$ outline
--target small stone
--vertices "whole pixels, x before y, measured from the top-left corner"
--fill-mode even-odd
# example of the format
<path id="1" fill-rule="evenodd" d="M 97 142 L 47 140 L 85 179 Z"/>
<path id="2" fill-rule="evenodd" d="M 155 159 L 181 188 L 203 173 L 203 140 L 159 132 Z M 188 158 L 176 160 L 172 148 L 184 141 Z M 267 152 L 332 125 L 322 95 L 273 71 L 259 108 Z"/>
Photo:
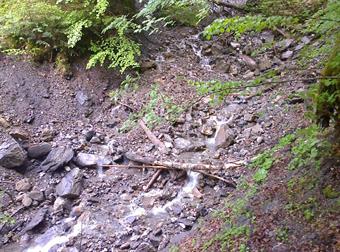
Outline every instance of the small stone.
<path id="1" fill-rule="evenodd" d="M 92 137 L 92 139 L 90 141 L 90 143 L 97 144 L 101 144 L 102 141 L 101 140 L 98 136 L 96 136 Z"/>
<path id="2" fill-rule="evenodd" d="M 26 178 L 25 178 L 21 180 L 17 182 L 16 181 L 15 188 L 16 190 L 20 192 L 22 192 L 29 191 L 32 187 L 32 183 L 31 185 L 30 179 Z"/>
<path id="3" fill-rule="evenodd" d="M 250 57 L 246 55 L 240 55 L 241 60 L 252 70 L 255 70 L 257 66 L 257 64 L 255 60 L 254 60 Z"/>
<path id="4" fill-rule="evenodd" d="M 25 194 L 22 200 L 22 204 L 26 207 L 28 207 L 32 205 L 33 201 L 27 194 Z"/>
<path id="5" fill-rule="evenodd" d="M 285 60 L 291 58 L 293 55 L 293 51 L 288 51 L 284 52 L 281 56 L 281 59 Z"/>
<path id="6" fill-rule="evenodd" d="M 96 166 L 99 164 L 103 165 L 107 165 L 111 163 L 111 161 L 110 159 L 106 157 L 102 157 L 94 154 L 90 154 L 81 152 L 80 154 L 79 152 L 76 158 L 76 163 L 81 167 L 91 167 Z"/>
<path id="7" fill-rule="evenodd" d="M 61 197 L 57 197 L 53 205 L 53 209 L 55 212 L 62 211 L 67 203 L 67 199 L 65 199 Z"/>
<path id="8" fill-rule="evenodd" d="M 34 190 L 30 192 L 29 191 L 28 195 L 30 198 L 39 202 L 42 202 L 44 200 L 44 196 L 43 192 L 36 190 Z"/>
<path id="9" fill-rule="evenodd" d="M 27 131 L 25 131 L 19 128 L 18 128 L 11 130 L 9 134 L 15 139 L 20 140 L 28 140 L 29 138 L 29 134 L 28 136 Z"/>
<path id="10" fill-rule="evenodd" d="M 94 130 L 90 130 L 85 133 L 85 137 L 86 141 L 89 141 L 87 142 L 91 141 L 91 140 L 96 134 L 96 132 Z"/>
<path id="11" fill-rule="evenodd" d="M 240 43 L 234 42 L 230 42 L 230 46 L 235 49 L 240 47 L 241 46 Z"/>
<path id="12" fill-rule="evenodd" d="M 256 139 L 256 140 L 258 144 L 260 144 L 264 141 L 263 136 L 262 138 L 261 136 Z"/>
<path id="13" fill-rule="evenodd" d="M 261 126 L 260 124 L 256 124 L 255 126 L 251 127 L 251 130 L 252 134 L 256 134 L 254 135 L 259 134 L 264 132 L 264 131 Z"/>
<path id="14" fill-rule="evenodd" d="M 244 120 L 248 122 L 253 122 L 255 120 L 255 116 L 251 114 L 247 113 L 244 115 Z"/>
<path id="15" fill-rule="evenodd" d="M 2 166 L 9 169 L 19 167 L 24 164 L 25 160 L 26 162 L 27 155 L 26 151 L 10 136 L 0 130 L 0 166 Z"/>
<path id="16" fill-rule="evenodd" d="M 7 120 L 2 117 L 0 117 L 0 127 L 7 128 L 11 127 L 10 126 L 10 125 L 7 121 Z"/>
<path id="17" fill-rule="evenodd" d="M 208 136 L 212 136 L 214 133 L 214 128 L 212 126 L 208 125 L 204 124 L 206 125 L 203 125 L 200 132 L 204 135 Z"/>
<path id="18" fill-rule="evenodd" d="M 183 138 L 176 138 L 174 141 L 175 148 L 182 150 L 182 149 L 186 149 L 190 148 L 191 144 L 192 145 L 191 141 L 188 140 Z"/>
<path id="19" fill-rule="evenodd" d="M 37 143 L 39 144 L 30 145 L 27 150 L 28 154 L 29 157 L 32 158 L 36 159 L 44 157 L 50 153 L 52 147 L 51 146 L 49 143 Z"/>
<path id="20" fill-rule="evenodd" d="M 128 242 L 125 243 L 120 246 L 120 249 L 125 250 L 130 248 L 130 243 Z"/>

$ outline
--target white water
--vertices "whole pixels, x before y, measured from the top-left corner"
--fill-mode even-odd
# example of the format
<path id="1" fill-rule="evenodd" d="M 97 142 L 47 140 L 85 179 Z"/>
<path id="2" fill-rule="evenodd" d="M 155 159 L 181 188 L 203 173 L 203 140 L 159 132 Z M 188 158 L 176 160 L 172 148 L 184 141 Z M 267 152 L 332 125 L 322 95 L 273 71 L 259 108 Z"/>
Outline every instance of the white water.
<path id="1" fill-rule="evenodd" d="M 187 174 L 188 176 L 188 180 L 185 185 L 182 189 L 178 194 L 175 199 L 167 203 L 163 206 L 159 207 L 156 207 L 152 208 L 151 213 L 155 215 L 161 214 L 163 213 L 167 213 L 167 209 L 172 207 L 175 204 L 180 203 L 185 196 L 188 196 L 193 197 L 192 193 L 193 189 L 197 186 L 199 173 L 191 171 L 190 170 Z"/>
<path id="2" fill-rule="evenodd" d="M 63 235 L 57 235 L 56 237 L 57 227 L 48 230 L 47 232 L 35 239 L 36 246 L 33 246 L 23 251 L 28 252 L 49 252 L 50 249 L 57 245 L 59 245 L 67 243 L 70 239 L 79 235 L 84 228 L 83 224 L 79 219 L 76 224 L 72 228 L 70 233 Z M 70 222 L 74 220 L 74 218 L 67 218 L 64 223 Z"/>

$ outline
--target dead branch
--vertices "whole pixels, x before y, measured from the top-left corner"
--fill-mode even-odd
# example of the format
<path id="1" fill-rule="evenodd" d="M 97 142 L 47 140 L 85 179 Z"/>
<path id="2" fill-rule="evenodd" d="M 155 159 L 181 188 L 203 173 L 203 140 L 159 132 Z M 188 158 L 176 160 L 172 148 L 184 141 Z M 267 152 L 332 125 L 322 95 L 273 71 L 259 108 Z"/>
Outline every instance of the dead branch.
<path id="1" fill-rule="evenodd" d="M 207 176 L 215 179 L 220 180 L 224 182 L 229 186 L 235 188 L 236 188 L 236 183 L 234 181 L 225 179 L 221 177 L 211 174 L 207 173 L 203 171 L 199 171 L 199 173 L 200 173 Z"/>
<path id="2" fill-rule="evenodd" d="M 154 183 L 160 175 L 162 171 L 162 169 L 158 169 L 154 174 L 147 185 L 143 188 L 145 192 L 146 191 L 154 184 Z"/>
<path id="3" fill-rule="evenodd" d="M 143 120 L 142 119 L 138 122 L 140 126 L 143 129 L 147 136 L 153 144 L 157 146 L 157 147 L 160 151 L 160 152 L 164 154 L 168 154 L 169 152 L 169 151 L 165 145 L 164 144 L 164 143 L 159 140 L 151 131 L 145 124 Z"/>

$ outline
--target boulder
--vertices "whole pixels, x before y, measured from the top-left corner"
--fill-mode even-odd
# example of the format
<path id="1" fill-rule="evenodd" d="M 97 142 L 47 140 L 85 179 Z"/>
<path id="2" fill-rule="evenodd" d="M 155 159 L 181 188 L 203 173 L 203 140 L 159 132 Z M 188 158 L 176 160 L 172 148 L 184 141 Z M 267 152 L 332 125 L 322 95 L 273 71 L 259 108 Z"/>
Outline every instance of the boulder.
<path id="1" fill-rule="evenodd" d="M 231 130 L 227 124 L 223 124 L 218 127 L 218 128 L 214 137 L 214 146 L 217 148 L 227 147 L 231 145 L 234 141 L 235 137 L 235 135 L 232 129 Z"/>
<path id="2" fill-rule="evenodd" d="M 23 231 L 24 232 L 25 232 L 29 231 L 33 229 L 39 225 L 44 221 L 47 211 L 47 209 L 43 208 L 39 210 L 38 210 L 31 220 L 30 221 L 25 227 Z"/>
<path id="3" fill-rule="evenodd" d="M 31 158 L 38 159 L 43 157 L 47 155 L 48 155 L 51 150 L 52 147 L 51 146 L 49 143 L 37 143 L 39 144 L 34 144 L 29 146 L 27 150 L 28 154 L 29 157 Z"/>
<path id="4" fill-rule="evenodd" d="M 51 150 L 46 159 L 42 162 L 40 166 L 40 170 L 44 171 L 48 171 L 52 172 L 64 166 L 69 162 L 70 162 L 74 155 L 74 153 L 72 149 L 68 147 L 61 146 Z"/>
<path id="5" fill-rule="evenodd" d="M 23 165 L 26 160 L 27 156 L 27 154 L 25 150 L 10 136 L 5 133 L 0 131 L 0 166 L 2 166 L 6 168 L 15 168 L 20 166 Z"/>
<path id="6" fill-rule="evenodd" d="M 80 194 L 82 190 L 82 181 L 83 175 L 82 171 L 78 168 L 75 168 L 69 172 L 61 181 L 56 187 L 56 192 L 58 196 L 71 199 L 79 197 Z"/>

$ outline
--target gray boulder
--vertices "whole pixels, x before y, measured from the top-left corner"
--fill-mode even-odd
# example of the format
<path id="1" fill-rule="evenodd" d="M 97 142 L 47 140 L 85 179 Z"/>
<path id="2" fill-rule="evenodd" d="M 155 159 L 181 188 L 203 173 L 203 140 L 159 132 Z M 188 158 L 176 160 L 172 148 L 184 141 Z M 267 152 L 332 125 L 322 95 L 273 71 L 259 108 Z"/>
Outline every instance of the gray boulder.
<path id="1" fill-rule="evenodd" d="M 52 172 L 64 166 L 68 163 L 70 162 L 74 155 L 74 153 L 72 149 L 68 147 L 61 146 L 53 149 L 51 151 L 48 155 L 46 159 L 42 162 L 40 166 L 40 170 L 44 171 L 48 171 Z"/>
<path id="2" fill-rule="evenodd" d="M 231 145 L 234 141 L 235 137 L 234 131 L 232 129 L 231 130 L 227 124 L 223 124 L 219 126 L 214 137 L 214 145 L 216 148 L 227 147 Z"/>
<path id="3" fill-rule="evenodd" d="M 80 194 L 82 190 L 82 181 L 83 175 L 82 171 L 78 168 L 75 168 L 69 172 L 61 181 L 56 187 L 56 192 L 58 196 L 71 199 L 79 197 Z"/>
<path id="4" fill-rule="evenodd" d="M 6 168 L 15 168 L 21 166 L 26 161 L 27 155 L 26 151 L 10 136 L 5 133 L 1 131 L 0 132 L 0 166 L 2 166 Z"/>
<path id="5" fill-rule="evenodd" d="M 104 157 L 97 155 L 80 152 L 80 154 L 79 152 L 75 161 L 78 166 L 83 167 L 91 167 L 99 165 L 107 165 L 111 163 L 111 161 L 108 157 Z"/>

